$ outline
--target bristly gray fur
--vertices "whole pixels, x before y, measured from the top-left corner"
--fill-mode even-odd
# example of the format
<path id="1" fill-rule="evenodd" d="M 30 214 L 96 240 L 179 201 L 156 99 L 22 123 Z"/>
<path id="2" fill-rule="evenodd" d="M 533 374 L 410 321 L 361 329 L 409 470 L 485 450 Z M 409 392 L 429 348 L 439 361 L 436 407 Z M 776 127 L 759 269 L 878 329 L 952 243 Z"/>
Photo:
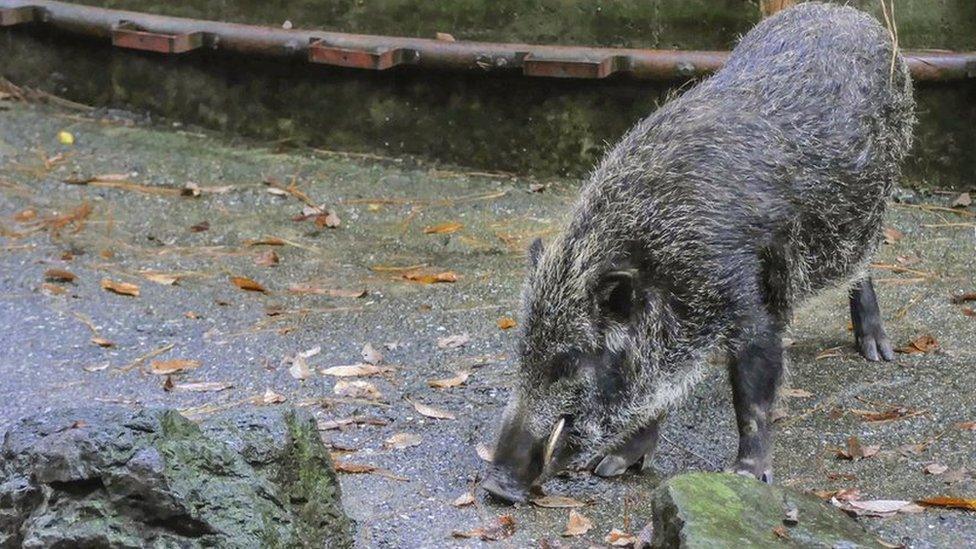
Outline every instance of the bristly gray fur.
<path id="1" fill-rule="evenodd" d="M 562 414 L 574 415 L 578 465 L 615 446 L 651 419 L 671 410 L 702 375 L 705 356 L 746 336 L 737 330 L 737 320 L 753 307 L 763 307 L 785 326 L 795 305 L 816 290 L 850 280 L 862 270 L 879 243 L 886 200 L 912 142 L 914 103 L 906 62 L 898 55 L 891 73 L 892 45 L 888 32 L 873 18 L 852 8 L 810 2 L 782 12 L 760 23 L 742 39 L 723 69 L 665 105 L 631 129 L 593 171 L 562 233 L 546 246 L 524 284 L 519 376 L 506 415 L 524 414 L 532 431 L 543 439 Z M 618 351 L 623 386 L 615 402 L 601 405 L 593 383 L 581 388 L 579 380 L 552 380 L 553 357 L 562 351 Z M 593 295 L 601 276 L 622 262 L 638 264 L 645 307 L 628 325 L 599 319 Z"/>

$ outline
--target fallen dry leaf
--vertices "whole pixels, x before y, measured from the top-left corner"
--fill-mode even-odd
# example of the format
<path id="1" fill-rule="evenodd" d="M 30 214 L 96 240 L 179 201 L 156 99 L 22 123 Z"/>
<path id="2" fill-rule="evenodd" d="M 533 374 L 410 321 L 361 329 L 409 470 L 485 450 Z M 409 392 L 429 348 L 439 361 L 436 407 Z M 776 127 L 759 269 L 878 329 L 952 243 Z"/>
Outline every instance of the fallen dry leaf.
<path id="1" fill-rule="evenodd" d="M 255 259 L 255 264 L 259 266 L 267 267 L 271 267 L 279 264 L 280 260 L 277 254 L 274 250 L 268 250 L 258 255 Z"/>
<path id="2" fill-rule="evenodd" d="M 955 427 L 964 430 L 972 431 L 976 431 L 976 421 L 968 421 L 964 422 L 955 423 Z"/>
<path id="3" fill-rule="evenodd" d="M 178 359 L 170 359 L 172 360 L 152 361 L 150 365 L 150 369 L 153 374 L 162 375 L 167 375 L 181 372 L 197 368 L 201 366 L 201 362 L 196 360 Z"/>
<path id="4" fill-rule="evenodd" d="M 772 532 L 777 538 L 787 540 L 791 539 L 788 529 L 784 525 L 779 525 L 772 528 Z"/>
<path id="5" fill-rule="evenodd" d="M 374 365 L 379 364 L 384 358 L 382 353 L 375 349 L 373 347 L 370 343 L 366 343 L 362 349 L 361 354 L 363 361 L 369 364 Z"/>
<path id="6" fill-rule="evenodd" d="M 464 507 L 473 504 L 475 500 L 474 494 L 470 490 L 461 495 L 456 498 L 451 504 L 457 507 Z"/>
<path id="7" fill-rule="evenodd" d="M 441 41 L 453 42 L 456 41 L 455 37 L 449 33 L 439 32 L 435 32 L 435 39 Z"/>
<path id="8" fill-rule="evenodd" d="M 884 236 L 884 242 L 887 244 L 893 244 L 901 240 L 904 236 L 904 234 L 896 229 L 888 227 L 883 230 Z"/>
<path id="9" fill-rule="evenodd" d="M 392 370 L 391 368 L 378 366 L 366 363 L 350 365 L 336 366 L 320 370 L 320 374 L 338 377 L 361 377 L 375 375 L 388 372 Z"/>
<path id="10" fill-rule="evenodd" d="M 315 225 L 320 228 L 337 228 L 341 225 L 341 221 L 338 215 L 333 210 L 328 210 L 326 213 L 315 216 Z"/>
<path id="11" fill-rule="evenodd" d="M 587 532 L 594 527 L 592 521 L 574 509 L 569 512 L 568 522 L 561 536 L 568 537 L 576 537 L 587 533 Z"/>
<path id="12" fill-rule="evenodd" d="M 880 445 L 862 445 L 856 436 L 852 436 L 848 438 L 846 449 L 840 449 L 835 452 L 838 459 L 844 459 L 854 461 L 858 461 L 862 459 L 870 458 L 878 453 L 880 449 Z"/>
<path id="13" fill-rule="evenodd" d="M 370 400 L 379 400 L 382 396 L 381 392 L 371 383 L 357 380 L 351 381 L 339 380 L 333 388 L 333 393 L 342 397 Z"/>
<path id="14" fill-rule="evenodd" d="M 803 389 L 795 388 L 791 388 L 783 391 L 783 395 L 792 398 L 808 398 L 813 396 L 812 393 Z"/>
<path id="15" fill-rule="evenodd" d="M 255 246 L 263 245 L 270 246 L 283 246 L 287 243 L 282 239 L 277 237 L 271 236 L 267 236 L 257 239 L 253 239 L 244 240 L 243 244 L 248 247 Z"/>
<path id="16" fill-rule="evenodd" d="M 500 329 L 505 330 L 511 329 L 517 325 L 517 322 L 513 318 L 509 317 L 502 317 L 497 320 L 496 324 Z"/>
<path id="17" fill-rule="evenodd" d="M 331 289 L 321 288 L 305 284 L 297 284 L 289 287 L 288 292 L 299 294 L 326 295 L 333 297 L 360 298 L 366 296 L 368 292 L 366 289 Z"/>
<path id="18" fill-rule="evenodd" d="M 614 528 L 605 536 L 604 541 L 612 546 L 623 547 L 634 545 L 638 542 L 637 537 L 626 533 L 618 529 Z"/>
<path id="19" fill-rule="evenodd" d="M 37 216 L 36 210 L 31 209 L 26 209 L 21 211 L 14 215 L 14 220 L 18 222 L 23 223 L 28 222 L 34 220 Z"/>
<path id="20" fill-rule="evenodd" d="M 415 401 L 409 401 L 413 406 L 417 412 L 424 416 L 436 419 L 453 420 L 457 418 L 453 413 Z"/>
<path id="21" fill-rule="evenodd" d="M 852 500 L 844 502 L 834 499 L 830 503 L 850 514 L 856 516 L 860 516 L 877 517 L 881 518 L 893 516 L 899 513 L 907 514 L 920 512 L 922 507 L 910 501 L 898 500 L 870 500 L 866 501 L 858 500 Z"/>
<path id="22" fill-rule="evenodd" d="M 103 363 L 103 364 L 87 366 L 83 367 L 83 370 L 87 372 L 96 372 L 105 370 L 110 367 L 110 363 L 108 362 Z"/>
<path id="23" fill-rule="evenodd" d="M 110 340 L 104 338 L 98 337 L 92 337 L 90 341 L 94 344 L 101 347 L 112 347 L 116 344 Z"/>
<path id="24" fill-rule="evenodd" d="M 371 465 L 346 462 L 335 460 L 334 465 L 336 471 L 349 474 L 374 474 L 395 480 L 402 481 L 407 481 L 408 479 L 397 475 L 386 469 Z"/>
<path id="25" fill-rule="evenodd" d="M 467 381 L 471 374 L 469 371 L 462 370 L 456 373 L 456 375 L 450 378 L 428 380 L 428 385 L 433 388 L 439 388 L 439 389 L 456 387 L 462 385 Z"/>
<path id="26" fill-rule="evenodd" d="M 458 275 L 452 271 L 448 271 L 431 274 L 427 274 L 414 271 L 416 272 L 409 272 L 402 275 L 404 279 L 411 281 L 425 284 L 444 283 L 455 283 L 458 279 Z"/>
<path id="27" fill-rule="evenodd" d="M 972 198 L 969 192 L 963 192 L 954 200 L 951 206 L 955 208 L 965 208 L 972 205 Z"/>
<path id="28" fill-rule="evenodd" d="M 932 497 L 916 501 L 921 506 L 948 508 L 975 511 L 976 511 L 976 499 L 972 499 L 951 497 Z"/>
<path id="29" fill-rule="evenodd" d="M 384 446 L 389 449 L 393 449 L 398 450 L 420 445 L 422 441 L 422 437 L 418 435 L 410 433 L 398 433 L 391 436 L 384 441 Z"/>
<path id="30" fill-rule="evenodd" d="M 152 282 L 162 285 L 174 285 L 179 281 L 180 277 L 176 275 L 163 273 L 151 272 L 146 272 L 140 273 L 143 277 Z"/>
<path id="31" fill-rule="evenodd" d="M 586 505 L 582 502 L 568 496 L 548 495 L 530 500 L 533 505 L 544 508 L 568 508 L 566 509 L 579 508 Z"/>
<path id="32" fill-rule="evenodd" d="M 976 301 L 976 292 L 966 292 L 960 294 L 952 295 L 950 298 L 951 303 L 956 304 L 962 304 L 969 301 Z"/>
<path id="33" fill-rule="evenodd" d="M 900 347 L 894 350 L 899 353 L 908 354 L 928 353 L 938 349 L 939 345 L 937 341 L 933 336 L 927 334 L 920 336 Z"/>
<path id="34" fill-rule="evenodd" d="M 930 463 L 923 468 L 923 472 L 926 474 L 935 475 L 940 475 L 944 473 L 948 470 L 948 466 L 943 464 L 935 463 Z"/>
<path id="35" fill-rule="evenodd" d="M 448 336 L 437 339 L 437 347 L 443 349 L 449 349 L 462 347 L 469 342 L 471 338 L 466 332 L 462 334 Z"/>
<path id="36" fill-rule="evenodd" d="M 176 390 L 191 392 L 218 392 L 235 387 L 231 382 L 191 382 L 189 383 L 176 384 L 173 389 Z"/>
<path id="37" fill-rule="evenodd" d="M 426 234 L 448 234 L 456 232 L 464 226 L 460 223 L 456 222 L 448 222 L 444 223 L 425 227 L 422 231 Z"/>
<path id="38" fill-rule="evenodd" d="M 904 407 L 894 407 L 884 411 L 853 409 L 849 411 L 858 416 L 865 422 L 884 422 L 912 417 L 923 414 L 925 411 L 914 410 Z"/>
<path id="39" fill-rule="evenodd" d="M 259 283 L 249 278 L 236 276 L 232 276 L 230 279 L 233 284 L 239 288 L 246 291 L 261 292 L 267 292 L 266 288 Z"/>
<path id="40" fill-rule="evenodd" d="M 49 283 L 43 283 L 40 288 L 47 293 L 53 295 L 63 295 L 68 293 L 68 290 L 62 287 Z"/>
<path id="41" fill-rule="evenodd" d="M 290 375 L 294 378 L 300 380 L 304 380 L 309 378 L 313 375 L 311 370 L 308 366 L 305 357 L 299 354 L 294 357 L 288 370 Z"/>
<path id="42" fill-rule="evenodd" d="M 190 231 L 195 233 L 208 231 L 210 229 L 210 225 L 208 221 L 202 221 L 189 227 Z"/>
<path id="43" fill-rule="evenodd" d="M 269 405 L 278 404 L 282 403 L 286 401 L 286 397 L 276 392 L 269 388 L 257 399 L 259 404 Z"/>
<path id="44" fill-rule="evenodd" d="M 466 531 L 453 531 L 452 536 L 456 538 L 477 538 L 483 541 L 497 541 L 511 537 L 515 533 L 516 525 L 514 518 L 510 515 L 503 515 L 495 519 L 493 523 L 485 527 L 481 527 Z"/>
<path id="45" fill-rule="evenodd" d="M 535 193 L 541 193 L 548 187 L 544 184 L 538 183 L 531 183 L 528 187 L 528 191 Z"/>
<path id="46" fill-rule="evenodd" d="M 45 279 L 50 282 L 72 282 L 77 279 L 77 276 L 69 271 L 62 269 L 51 268 L 45 271 L 44 276 Z"/>
<path id="47" fill-rule="evenodd" d="M 103 289 L 107 291 L 121 295 L 136 297 L 140 295 L 140 289 L 137 285 L 129 283 L 113 281 L 109 279 L 102 279 L 100 284 Z"/>

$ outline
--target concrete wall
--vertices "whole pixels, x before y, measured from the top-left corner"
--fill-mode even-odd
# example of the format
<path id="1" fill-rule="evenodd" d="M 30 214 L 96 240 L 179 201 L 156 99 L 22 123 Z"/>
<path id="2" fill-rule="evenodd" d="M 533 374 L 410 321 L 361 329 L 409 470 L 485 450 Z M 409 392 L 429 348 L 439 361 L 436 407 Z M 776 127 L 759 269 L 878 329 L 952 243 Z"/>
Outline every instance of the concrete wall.
<path id="1" fill-rule="evenodd" d="M 392 154 L 415 154 L 465 166 L 545 175 L 583 175 L 601 155 L 606 141 L 614 141 L 634 122 L 653 110 L 676 83 L 652 83 L 615 79 L 604 81 L 575 81 L 400 71 L 379 74 L 330 69 L 305 63 L 244 59 L 206 51 L 178 59 L 126 51 L 43 32 L 17 29 L 0 31 L 0 76 L 87 103 L 128 108 L 263 139 L 335 149 Z M 524 2 L 520 17 L 491 19 L 492 9 L 503 15 L 514 9 L 512 1 L 457 0 L 425 3 L 396 0 L 258 2 L 245 0 L 200 0 L 167 4 L 134 0 L 103 0 L 99 5 L 259 23 L 278 23 L 285 12 L 296 26 L 336 28 L 353 31 L 427 35 L 437 30 L 480 39 L 601 44 L 725 48 L 759 16 L 757 6 L 744 0 L 631 2 Z M 918 86 L 920 124 L 916 150 L 907 171 L 916 182 L 943 187 L 972 185 L 976 163 L 976 82 Z M 976 1 L 924 2 L 939 7 L 943 16 L 919 15 L 915 40 L 942 24 L 955 28 L 976 10 Z M 656 26 L 670 29 L 643 43 L 612 32 L 611 21 L 657 21 Z M 909 41 L 905 28 L 912 1 L 899 0 L 903 45 L 947 45 L 951 41 L 976 40 L 976 32 L 961 36 L 933 33 L 930 38 L 943 37 L 943 43 Z M 553 20 L 547 29 L 520 21 L 547 12 Z M 415 14 L 396 27 L 396 10 Z M 368 18 L 369 9 L 392 9 Z M 554 36 L 572 26 L 577 34 Z M 681 23 L 702 31 L 679 30 Z M 590 9 L 599 4 L 612 14 Z M 567 13 L 577 14 L 574 27 Z M 478 26 L 491 20 L 494 27 Z"/>

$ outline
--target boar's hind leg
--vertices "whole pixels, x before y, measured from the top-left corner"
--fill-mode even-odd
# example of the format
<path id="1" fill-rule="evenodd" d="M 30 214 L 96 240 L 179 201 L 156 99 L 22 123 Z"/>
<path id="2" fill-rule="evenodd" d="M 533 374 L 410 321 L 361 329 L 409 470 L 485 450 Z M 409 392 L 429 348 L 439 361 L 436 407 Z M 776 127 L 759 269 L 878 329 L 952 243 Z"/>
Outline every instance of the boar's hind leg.
<path id="1" fill-rule="evenodd" d="M 658 441 L 659 421 L 655 420 L 636 432 L 622 447 L 602 458 L 594 469 L 594 474 L 603 477 L 611 477 L 621 475 L 633 465 L 641 462 L 640 469 L 643 470 L 649 467 L 651 458 Z"/>
<path id="2" fill-rule="evenodd" d="M 779 325 L 763 314 L 761 319 L 744 328 L 739 347 L 733 350 L 729 366 L 739 437 L 738 455 L 734 467 L 735 472 L 753 476 L 764 482 L 772 483 L 770 420 L 770 412 L 783 371 L 782 343 Z"/>
<path id="3" fill-rule="evenodd" d="M 876 294 L 870 277 L 865 277 L 854 284 L 850 292 L 850 308 L 855 337 L 855 342 L 861 355 L 869 361 L 878 361 L 882 359 L 891 362 L 894 358 L 893 348 L 884 330 Z"/>

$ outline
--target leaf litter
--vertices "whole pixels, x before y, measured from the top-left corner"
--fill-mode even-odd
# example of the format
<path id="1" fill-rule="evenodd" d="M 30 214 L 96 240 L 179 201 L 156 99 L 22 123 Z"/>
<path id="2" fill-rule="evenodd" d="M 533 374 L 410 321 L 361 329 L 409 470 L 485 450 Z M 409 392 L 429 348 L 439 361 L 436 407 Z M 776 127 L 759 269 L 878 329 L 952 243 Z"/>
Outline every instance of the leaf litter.
<path id="1" fill-rule="evenodd" d="M 516 532 L 516 523 L 512 515 L 501 515 L 488 525 L 465 531 L 453 531 L 452 536 L 456 538 L 468 539 L 475 538 L 485 541 L 497 541 L 509 538 Z"/>
<path id="2" fill-rule="evenodd" d="M 585 534 L 594 527 L 591 520 L 574 509 L 570 510 L 566 526 L 562 534 L 563 537 L 577 537 Z"/>
<path id="3" fill-rule="evenodd" d="M 456 416 L 452 413 L 420 402 L 414 401 L 407 399 L 413 406 L 417 412 L 426 417 L 445 420 L 455 420 Z"/>

